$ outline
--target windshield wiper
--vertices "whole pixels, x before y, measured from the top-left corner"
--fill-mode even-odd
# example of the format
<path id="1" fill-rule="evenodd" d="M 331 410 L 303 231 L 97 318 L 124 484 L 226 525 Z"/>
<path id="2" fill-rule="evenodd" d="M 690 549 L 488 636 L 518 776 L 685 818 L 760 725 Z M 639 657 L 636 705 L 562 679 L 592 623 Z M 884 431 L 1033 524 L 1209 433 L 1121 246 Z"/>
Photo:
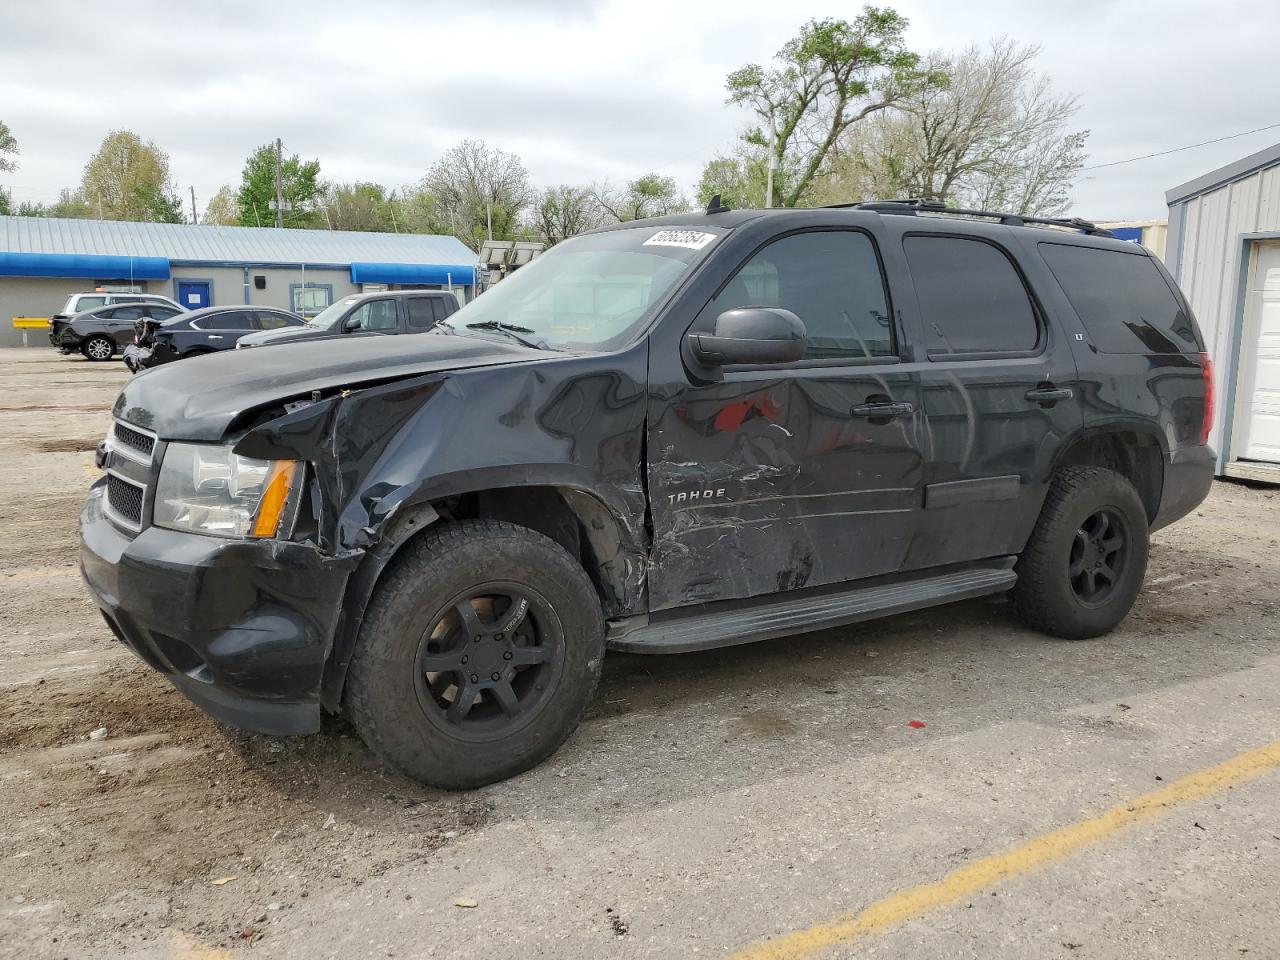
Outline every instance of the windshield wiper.
<path id="1" fill-rule="evenodd" d="M 466 324 L 467 329 L 495 330 L 510 337 L 523 345 L 536 349 L 548 350 L 552 349 L 546 341 L 538 337 L 527 337 L 522 334 L 535 334 L 533 330 L 528 328 L 491 320 Z"/>

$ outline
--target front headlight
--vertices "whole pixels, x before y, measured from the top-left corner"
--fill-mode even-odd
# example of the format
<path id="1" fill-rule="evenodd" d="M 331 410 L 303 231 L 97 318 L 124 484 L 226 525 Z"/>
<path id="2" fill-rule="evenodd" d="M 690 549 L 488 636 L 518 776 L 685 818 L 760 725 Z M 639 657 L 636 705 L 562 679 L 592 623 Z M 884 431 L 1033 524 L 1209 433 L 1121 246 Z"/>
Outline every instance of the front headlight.
<path id="1" fill-rule="evenodd" d="M 162 527 L 236 539 L 276 536 L 285 513 L 298 465 L 298 461 L 265 461 L 235 455 L 228 445 L 170 443 L 164 453 L 153 511 L 153 524 Z"/>

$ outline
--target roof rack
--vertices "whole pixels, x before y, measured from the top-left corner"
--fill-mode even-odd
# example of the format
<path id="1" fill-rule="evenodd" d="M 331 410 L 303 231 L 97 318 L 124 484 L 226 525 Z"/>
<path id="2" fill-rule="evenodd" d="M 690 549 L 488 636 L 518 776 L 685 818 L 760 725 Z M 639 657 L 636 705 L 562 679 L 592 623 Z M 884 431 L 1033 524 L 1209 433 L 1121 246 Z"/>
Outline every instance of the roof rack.
<path id="1" fill-rule="evenodd" d="M 935 214 L 992 220 L 1009 226 L 1043 225 L 1076 230 L 1089 235 L 1105 237 L 1113 236 L 1112 232 L 1089 221 L 1078 218 L 1045 218 L 997 212 L 948 207 L 940 201 L 912 198 L 906 199 L 840 203 L 827 205 L 831 208 L 851 208 L 886 214 L 908 215 Z"/>

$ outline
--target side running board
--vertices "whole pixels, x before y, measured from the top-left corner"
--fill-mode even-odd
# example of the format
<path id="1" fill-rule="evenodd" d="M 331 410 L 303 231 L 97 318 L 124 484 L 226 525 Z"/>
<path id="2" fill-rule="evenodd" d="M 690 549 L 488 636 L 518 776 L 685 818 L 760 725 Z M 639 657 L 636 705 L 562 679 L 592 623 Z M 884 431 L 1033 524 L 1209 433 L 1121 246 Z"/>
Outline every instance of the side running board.
<path id="1" fill-rule="evenodd" d="M 610 623 L 606 638 L 609 649 L 642 654 L 682 653 L 728 646 L 844 625 L 1009 590 L 1016 581 L 1013 556 L 907 581 L 857 587 L 837 593 L 799 596 L 726 611 L 704 611 L 655 623 L 639 617 Z"/>

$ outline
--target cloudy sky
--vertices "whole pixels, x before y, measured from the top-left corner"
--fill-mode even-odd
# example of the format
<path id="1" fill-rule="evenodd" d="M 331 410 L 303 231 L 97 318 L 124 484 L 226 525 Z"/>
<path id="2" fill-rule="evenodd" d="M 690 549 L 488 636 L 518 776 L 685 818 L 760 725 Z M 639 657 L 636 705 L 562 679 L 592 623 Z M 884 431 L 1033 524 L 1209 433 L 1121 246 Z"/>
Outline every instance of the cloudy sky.
<path id="1" fill-rule="evenodd" d="M 444 149 L 471 136 L 521 155 L 537 185 L 628 179 L 654 169 L 690 187 L 707 159 L 730 148 L 746 117 L 723 104 L 723 77 L 745 61 L 764 61 L 810 17 L 855 15 L 860 5 L 803 0 L 780 3 L 755 0 L 534 0 L 470 3 L 292 0 L 175 4 L 168 0 L 81 2 L 4 0 L 0 5 L 0 115 L 20 141 L 20 168 L 1 181 L 16 201 L 54 199 L 61 187 L 77 185 L 85 161 L 110 128 L 128 128 L 168 150 L 179 189 L 194 186 L 200 206 L 222 184 L 235 182 L 251 149 L 281 135 L 289 151 L 320 160 L 325 178 L 374 180 L 394 186 L 416 181 Z M 1280 123 L 1280 85 L 1274 82 L 1275 44 L 1280 32 L 1280 5 L 1266 2 L 1150 2 L 1111 0 L 1029 3 L 1024 0 L 889 0 L 910 19 L 909 42 L 915 50 L 954 49 L 1002 35 L 1043 46 L 1040 64 L 1060 89 L 1080 95 L 1077 127 L 1090 129 L 1090 164 L 1102 164 Z M 1151 160 L 1087 171 L 1075 190 L 1075 213 L 1099 219 L 1164 216 L 1163 190 L 1280 140 L 1278 128 Z"/>

